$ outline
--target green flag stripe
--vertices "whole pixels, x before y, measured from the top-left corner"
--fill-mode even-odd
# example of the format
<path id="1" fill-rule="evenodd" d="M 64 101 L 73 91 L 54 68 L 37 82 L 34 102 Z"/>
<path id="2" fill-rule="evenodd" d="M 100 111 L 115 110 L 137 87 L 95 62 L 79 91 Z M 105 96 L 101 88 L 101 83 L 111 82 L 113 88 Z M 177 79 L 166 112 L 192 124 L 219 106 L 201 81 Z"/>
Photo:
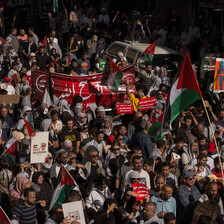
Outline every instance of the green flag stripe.
<path id="1" fill-rule="evenodd" d="M 146 53 L 144 53 L 143 56 L 144 56 L 148 59 L 140 64 L 152 63 L 154 55 Z"/>
<path id="2" fill-rule="evenodd" d="M 161 128 L 161 123 L 159 121 L 155 121 L 149 129 L 148 131 L 148 135 L 152 138 L 153 138 L 157 139 L 161 137 L 160 134 L 159 132 L 158 134 L 158 130 L 162 129 Z"/>
<path id="3" fill-rule="evenodd" d="M 76 186 L 72 185 L 64 185 L 61 190 L 60 194 L 55 204 L 54 205 L 54 206 L 58 206 L 62 204 L 70 191 L 74 189 L 73 188 Z"/>
<path id="4" fill-rule="evenodd" d="M 10 170 L 13 170 L 15 163 L 14 165 L 14 161 L 11 155 L 7 153 L 3 155 L 8 161 L 9 162 Z"/>
<path id="5" fill-rule="evenodd" d="M 114 77 L 114 85 L 112 89 L 112 91 L 117 92 L 118 92 L 119 87 L 123 77 L 123 73 L 121 71 L 117 71 Z"/>
<path id="6" fill-rule="evenodd" d="M 196 101 L 201 98 L 199 93 L 195 91 L 190 89 L 187 89 L 181 93 L 175 100 L 171 106 L 171 124 L 175 119 L 183 110 Z"/>

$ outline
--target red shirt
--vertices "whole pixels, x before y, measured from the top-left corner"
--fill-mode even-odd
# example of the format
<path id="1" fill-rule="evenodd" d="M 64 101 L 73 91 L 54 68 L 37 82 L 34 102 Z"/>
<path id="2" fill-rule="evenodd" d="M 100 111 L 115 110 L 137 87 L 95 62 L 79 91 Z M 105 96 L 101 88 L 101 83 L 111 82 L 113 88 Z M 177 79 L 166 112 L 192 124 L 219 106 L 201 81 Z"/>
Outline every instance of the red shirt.
<path id="1" fill-rule="evenodd" d="M 220 172 L 222 171 L 218 172 L 214 169 L 211 170 L 211 171 L 216 177 L 221 178 L 222 178 L 222 172 Z M 221 188 L 221 184 L 219 180 L 216 180 L 217 184 L 218 184 L 219 188 Z M 224 170 L 223 171 L 224 173 Z"/>

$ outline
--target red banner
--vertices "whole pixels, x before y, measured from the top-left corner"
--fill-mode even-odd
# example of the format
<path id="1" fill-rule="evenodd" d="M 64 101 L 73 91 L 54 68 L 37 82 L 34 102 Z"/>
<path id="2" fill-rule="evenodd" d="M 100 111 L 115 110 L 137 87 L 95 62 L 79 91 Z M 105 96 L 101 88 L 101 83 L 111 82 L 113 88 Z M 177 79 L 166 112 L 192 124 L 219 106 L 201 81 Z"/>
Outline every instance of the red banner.
<path id="1" fill-rule="evenodd" d="M 144 200 L 145 196 L 148 195 L 149 195 L 150 198 L 149 190 L 148 190 L 146 185 L 139 183 L 134 183 L 132 184 L 131 184 L 133 188 L 134 192 L 136 196 L 136 199 L 137 201 Z M 150 199 L 151 201 L 151 198 Z"/>
<path id="2" fill-rule="evenodd" d="M 148 97 L 150 98 L 139 99 L 139 103 L 140 111 L 144 111 L 152 109 L 153 106 L 155 106 L 155 101 L 156 103 L 155 97 Z"/>
<path id="3" fill-rule="evenodd" d="M 122 79 L 121 85 L 120 85 L 118 93 L 111 92 L 106 86 L 100 85 L 102 77 L 102 74 L 94 74 L 92 75 L 75 77 L 68 75 L 56 73 L 51 73 L 54 92 L 54 95 L 60 99 L 58 100 L 66 99 L 70 105 L 74 96 L 79 95 L 83 98 L 83 106 L 84 110 L 88 109 L 89 104 L 94 102 L 98 105 L 102 105 L 106 108 L 109 108 L 112 103 L 121 102 L 128 98 L 126 94 L 126 79 L 129 79 L 130 87 L 130 92 L 135 95 L 135 74 L 133 65 L 122 70 L 124 75 Z M 35 97 L 41 104 L 43 97 L 48 73 L 38 70 L 32 71 L 32 86 L 35 92 Z"/>
<path id="4" fill-rule="evenodd" d="M 133 114 L 134 112 L 134 110 L 132 104 L 118 103 L 120 104 L 116 104 L 117 112 L 117 114 Z"/>

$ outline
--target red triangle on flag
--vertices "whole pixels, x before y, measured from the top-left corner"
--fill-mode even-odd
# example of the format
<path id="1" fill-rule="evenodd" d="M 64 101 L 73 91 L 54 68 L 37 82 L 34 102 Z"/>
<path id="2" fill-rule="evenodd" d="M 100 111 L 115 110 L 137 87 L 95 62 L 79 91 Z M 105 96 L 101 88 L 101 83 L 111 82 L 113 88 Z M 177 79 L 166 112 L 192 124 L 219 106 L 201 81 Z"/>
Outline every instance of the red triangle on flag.
<path id="1" fill-rule="evenodd" d="M 70 174 L 65 168 L 64 166 L 61 166 L 61 186 L 66 185 L 76 185 L 75 182 Z"/>
<path id="2" fill-rule="evenodd" d="M 110 72 L 113 73 L 118 72 L 116 71 L 121 71 L 121 69 L 112 61 L 110 57 L 108 57 L 110 66 Z"/>
<path id="3" fill-rule="evenodd" d="M 0 223 L 5 224 L 11 224 L 11 222 L 8 217 L 0 205 Z"/>
<path id="4" fill-rule="evenodd" d="M 143 51 L 142 55 L 146 53 L 149 54 L 154 55 L 155 51 L 155 49 L 156 45 L 154 44 L 156 43 L 155 40 L 152 44 Z"/>
<path id="5" fill-rule="evenodd" d="M 30 137 L 35 136 L 35 133 L 28 122 L 26 121 L 28 120 L 24 119 L 25 124 L 27 129 L 30 136 Z"/>
<path id="6" fill-rule="evenodd" d="M 13 156 L 15 155 L 15 143 L 17 142 L 15 142 L 7 149 L 6 150 L 3 154 L 9 154 Z"/>
<path id="7" fill-rule="evenodd" d="M 163 119 L 164 113 L 164 112 L 157 118 L 157 122 L 158 120 L 161 124 Z"/>
<path id="8" fill-rule="evenodd" d="M 177 89 L 191 89 L 199 93 L 201 97 L 202 98 L 203 98 L 201 93 L 199 85 L 194 72 L 190 59 L 188 52 L 184 59 L 181 69 L 177 86 Z"/>

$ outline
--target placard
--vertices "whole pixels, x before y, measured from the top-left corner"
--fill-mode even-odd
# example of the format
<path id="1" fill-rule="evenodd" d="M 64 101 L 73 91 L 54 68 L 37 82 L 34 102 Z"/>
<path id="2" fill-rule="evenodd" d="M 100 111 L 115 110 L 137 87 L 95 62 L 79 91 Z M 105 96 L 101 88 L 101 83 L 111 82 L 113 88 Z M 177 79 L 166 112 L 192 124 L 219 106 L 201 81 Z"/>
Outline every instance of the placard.
<path id="1" fill-rule="evenodd" d="M 34 135 L 36 136 L 31 137 L 31 146 L 30 159 L 30 163 L 32 164 L 37 163 L 41 163 L 45 162 L 45 158 L 47 157 L 48 153 L 48 148 L 49 132 L 38 132 Z"/>
<path id="2" fill-rule="evenodd" d="M 150 196 L 149 191 L 147 188 L 148 187 L 144 184 L 138 183 L 135 183 L 131 184 L 133 189 L 136 196 L 136 200 L 139 201 L 144 199 L 146 195 L 149 195 L 149 198 Z M 151 198 L 148 199 L 152 200 L 151 199 Z"/>
<path id="3" fill-rule="evenodd" d="M 117 114 L 133 114 L 134 112 L 134 110 L 132 104 L 118 103 L 120 104 L 115 104 L 117 109 Z"/>
<path id="4" fill-rule="evenodd" d="M 4 103 L 9 104 L 18 104 L 20 99 L 20 95 L 0 95 L 0 104 Z"/>
<path id="5" fill-rule="evenodd" d="M 77 201 L 75 202 L 71 202 L 62 204 L 62 206 L 64 217 L 68 217 L 69 220 L 70 218 L 70 223 L 73 223 L 71 222 L 76 221 L 81 224 L 85 224 L 86 223 L 85 220 L 84 214 L 83 210 L 82 201 Z"/>
<path id="6" fill-rule="evenodd" d="M 154 107 L 156 102 L 155 97 L 148 97 L 150 98 L 139 99 L 139 105 L 140 111 L 144 111 L 152 109 L 153 105 Z"/>
<path id="7" fill-rule="evenodd" d="M 99 71 L 103 71 L 106 64 L 106 60 L 100 60 L 99 63 Z"/>
<path id="8" fill-rule="evenodd" d="M 215 93 L 224 92 L 224 58 L 216 58 L 215 72 L 214 83 L 214 91 Z"/>

